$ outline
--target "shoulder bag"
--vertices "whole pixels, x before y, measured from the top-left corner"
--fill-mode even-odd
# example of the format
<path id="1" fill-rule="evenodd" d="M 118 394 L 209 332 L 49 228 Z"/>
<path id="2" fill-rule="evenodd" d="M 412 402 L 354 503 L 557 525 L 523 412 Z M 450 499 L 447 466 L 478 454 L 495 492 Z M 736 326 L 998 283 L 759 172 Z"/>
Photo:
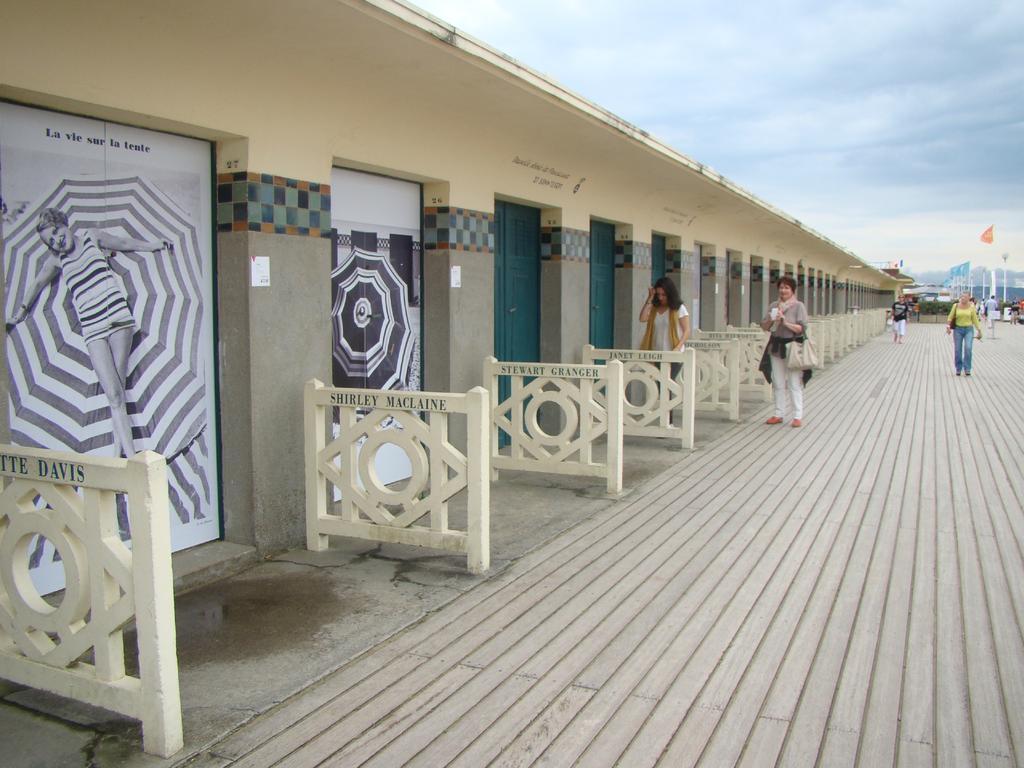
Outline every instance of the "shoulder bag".
<path id="1" fill-rule="evenodd" d="M 808 336 L 794 338 L 786 346 L 786 361 L 788 369 L 809 370 L 818 366 L 819 362 L 817 351 L 813 342 Z"/>

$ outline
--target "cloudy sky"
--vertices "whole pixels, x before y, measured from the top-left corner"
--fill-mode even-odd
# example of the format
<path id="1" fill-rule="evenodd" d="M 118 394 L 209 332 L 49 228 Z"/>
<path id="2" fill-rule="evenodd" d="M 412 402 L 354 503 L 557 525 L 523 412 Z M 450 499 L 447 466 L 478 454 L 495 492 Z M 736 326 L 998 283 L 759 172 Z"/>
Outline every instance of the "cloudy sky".
<path id="1" fill-rule="evenodd" d="M 874 263 L 903 258 L 907 272 L 944 269 L 963 261 L 995 266 L 1008 251 L 1010 270 L 1024 270 L 1024 3 L 1019 0 L 919 0 L 873 1 L 770 0 L 762 3 L 718 0 L 413 0 L 417 5 L 628 120 Z M 995 224 L 995 244 L 980 243 L 981 231 Z"/>

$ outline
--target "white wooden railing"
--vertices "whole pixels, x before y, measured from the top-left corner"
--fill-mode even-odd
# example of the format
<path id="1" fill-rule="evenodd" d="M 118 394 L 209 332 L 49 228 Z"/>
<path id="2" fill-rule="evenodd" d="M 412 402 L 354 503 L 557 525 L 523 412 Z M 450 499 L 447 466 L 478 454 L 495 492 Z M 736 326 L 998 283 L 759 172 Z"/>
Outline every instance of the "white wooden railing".
<path id="1" fill-rule="evenodd" d="M 770 384 L 764 377 L 759 368 L 761 359 L 770 335 L 758 327 L 738 329 L 723 331 L 696 331 L 694 341 L 723 341 L 738 340 L 740 344 L 739 371 L 739 390 L 741 395 L 751 395 L 764 401 L 770 401 L 772 397 Z"/>
<path id="2" fill-rule="evenodd" d="M 733 421 L 739 421 L 739 377 L 741 352 L 739 340 L 734 339 L 727 341 L 687 341 L 687 348 L 696 351 L 695 365 L 696 377 L 695 409 L 700 412 L 718 412 L 726 414 Z"/>
<path id="3" fill-rule="evenodd" d="M 583 350 L 582 359 L 585 364 L 618 360 L 623 364 L 624 387 L 625 391 L 623 407 L 624 433 L 628 435 L 679 439 L 683 449 L 692 449 L 694 444 L 695 392 L 695 351 L 670 352 L 597 348 L 587 344 Z M 681 376 L 671 377 L 671 370 L 674 365 L 680 366 Z M 638 392 L 643 398 L 634 398 Z"/>
<path id="4" fill-rule="evenodd" d="M 823 364 L 835 362 L 837 357 L 838 333 L 838 327 L 836 317 L 829 315 L 811 317 L 812 322 L 817 322 L 821 324 L 823 331 L 820 339 L 815 339 L 818 343 L 818 352 Z"/>
<path id="5" fill-rule="evenodd" d="M 812 340 L 818 352 L 818 362 L 817 369 L 825 369 L 827 351 L 831 343 L 830 335 L 830 328 L 828 324 L 818 319 L 810 318 L 807 324 L 806 333 L 808 338 Z"/>
<path id="6" fill-rule="evenodd" d="M 620 362 L 612 361 L 605 365 L 555 364 L 503 362 L 488 356 L 483 364 L 483 379 L 491 395 L 491 458 L 492 478 L 496 478 L 498 470 L 505 469 L 572 475 L 606 477 L 607 493 L 616 494 L 622 491 L 623 445 L 623 368 Z M 540 424 L 539 411 L 547 403 L 560 410 L 556 417 L 544 421 L 561 425 L 557 433 L 548 433 Z M 499 402 L 499 382 L 502 378 L 509 382 L 510 394 L 505 400 Z M 508 454 L 499 454 L 499 432 L 504 432 L 509 439 Z M 595 460 L 595 446 L 603 438 L 605 442 L 605 461 Z"/>
<path id="7" fill-rule="evenodd" d="M 181 749 L 183 741 L 173 602 L 169 513 L 165 459 L 148 451 L 126 460 L 0 445 L 0 656 L 0 678 L 67 697 L 142 720 L 144 751 L 166 758 Z M 32 545 L 41 535 L 59 552 L 65 576 L 64 592 L 54 601 L 46 601 L 34 587 L 28 570 Z M 133 620 L 137 630 L 139 676 L 126 673 L 123 629 Z M 119 538 L 116 505 L 117 493 L 126 494 L 132 539 L 130 548 Z"/>
<path id="8" fill-rule="evenodd" d="M 314 379 L 305 386 L 306 515 L 307 547 L 315 551 L 325 550 L 331 535 L 421 546 L 466 554 L 468 570 L 479 574 L 489 569 L 489 486 L 487 475 L 489 448 L 489 395 L 481 386 L 462 394 L 329 388 Z M 382 484 L 375 466 L 376 453 L 385 443 L 399 447 L 408 456 L 412 474 L 401 488 Z M 464 489 L 467 493 L 467 526 L 465 531 L 449 528 L 449 500 Z M 449 415 L 466 415 L 467 449 L 465 455 L 448 441 Z M 328 412 L 332 407 L 338 410 L 338 435 L 328 442 Z M 329 501 L 328 486 L 338 489 L 340 502 Z M 427 524 L 417 524 L 426 516 Z"/>

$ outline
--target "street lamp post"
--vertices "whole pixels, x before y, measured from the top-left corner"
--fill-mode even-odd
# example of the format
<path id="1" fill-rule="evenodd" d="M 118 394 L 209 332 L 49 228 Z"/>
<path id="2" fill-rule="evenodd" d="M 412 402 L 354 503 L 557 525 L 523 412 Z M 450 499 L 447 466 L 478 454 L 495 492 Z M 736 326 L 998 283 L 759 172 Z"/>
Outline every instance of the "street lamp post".
<path id="1" fill-rule="evenodd" d="M 1003 288 L 1003 303 L 1005 304 L 1007 300 L 1007 273 L 1006 271 L 1009 254 L 1007 253 L 1002 254 L 1002 259 L 1004 263 Z"/>

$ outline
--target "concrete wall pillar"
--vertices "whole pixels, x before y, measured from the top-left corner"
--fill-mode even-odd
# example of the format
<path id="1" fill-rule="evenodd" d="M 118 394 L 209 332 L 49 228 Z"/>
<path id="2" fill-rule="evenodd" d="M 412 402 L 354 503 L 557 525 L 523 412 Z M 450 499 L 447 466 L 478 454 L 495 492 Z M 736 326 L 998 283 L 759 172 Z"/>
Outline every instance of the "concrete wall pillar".
<path id="1" fill-rule="evenodd" d="M 699 266 L 692 251 L 681 249 L 681 238 L 673 237 L 668 240 L 666 254 L 666 273 L 675 283 L 679 290 L 680 296 L 684 305 L 691 316 L 691 328 L 695 327 L 694 320 L 698 311 L 698 292 L 695 288 L 695 284 L 699 281 Z"/>
<path id="2" fill-rule="evenodd" d="M 331 383 L 332 325 L 330 211 L 331 185 L 277 176 L 246 170 L 217 175 L 217 259 L 216 263 L 217 343 L 219 389 L 221 485 L 224 536 L 227 541 L 254 546 L 263 554 L 304 544 L 305 538 L 304 510 L 303 386 L 312 377 Z M 254 288 L 250 274 L 255 256 L 269 258 L 271 284 Z M 302 190 L 290 206 L 276 194 L 287 189 Z M 248 157 L 238 159 L 247 166 Z"/>
<path id="3" fill-rule="evenodd" d="M 699 244 L 700 251 L 701 275 L 700 298 L 701 304 L 700 329 L 710 331 L 724 330 L 726 323 L 726 282 L 728 278 L 725 259 L 718 256 L 715 246 L 706 244 Z"/>
<path id="4" fill-rule="evenodd" d="M 621 224 L 616 226 L 615 237 L 615 307 L 614 338 L 616 348 L 636 348 L 641 338 L 640 326 L 638 318 L 640 310 L 647 296 L 647 290 L 651 283 L 651 243 L 634 239 L 634 228 L 630 225 Z"/>
<path id="5" fill-rule="evenodd" d="M 331 383 L 331 299 L 330 294 L 331 244 L 325 237 L 267 234 L 248 230 L 218 234 L 217 285 L 221 436 L 222 490 L 224 531 L 227 541 L 254 546 L 265 553 L 302 545 L 305 540 L 304 505 L 303 384 L 312 377 Z M 271 285 L 252 288 L 250 277 L 252 258 L 258 255 L 270 258 Z"/>
<path id="6" fill-rule="evenodd" d="M 482 383 L 481 361 L 494 350 L 494 270 L 495 220 L 493 211 L 476 211 L 447 205 L 425 207 L 424 212 L 424 324 L 425 390 L 463 392 Z M 457 266 L 461 285 L 453 287 L 453 270 Z"/>
<path id="7" fill-rule="evenodd" d="M 541 333 L 540 346 L 541 360 L 545 362 L 580 362 L 583 346 L 588 342 L 589 292 L 590 231 L 585 226 L 567 227 L 560 209 L 541 209 Z"/>
<path id="8" fill-rule="evenodd" d="M 772 260 L 768 262 L 768 277 L 766 291 L 766 307 L 777 299 L 777 286 L 779 278 L 785 274 L 784 269 L 784 265 L 780 262 Z"/>
<path id="9" fill-rule="evenodd" d="M 750 273 L 749 257 L 745 260 L 743 253 L 736 251 L 727 251 L 728 273 L 728 300 L 727 317 L 729 324 L 744 328 L 750 322 L 749 299 Z"/>
<path id="10" fill-rule="evenodd" d="M 761 258 L 752 256 L 750 267 L 750 289 L 749 314 L 751 322 L 758 322 L 764 315 L 769 302 L 769 278 L 764 260 Z"/>

